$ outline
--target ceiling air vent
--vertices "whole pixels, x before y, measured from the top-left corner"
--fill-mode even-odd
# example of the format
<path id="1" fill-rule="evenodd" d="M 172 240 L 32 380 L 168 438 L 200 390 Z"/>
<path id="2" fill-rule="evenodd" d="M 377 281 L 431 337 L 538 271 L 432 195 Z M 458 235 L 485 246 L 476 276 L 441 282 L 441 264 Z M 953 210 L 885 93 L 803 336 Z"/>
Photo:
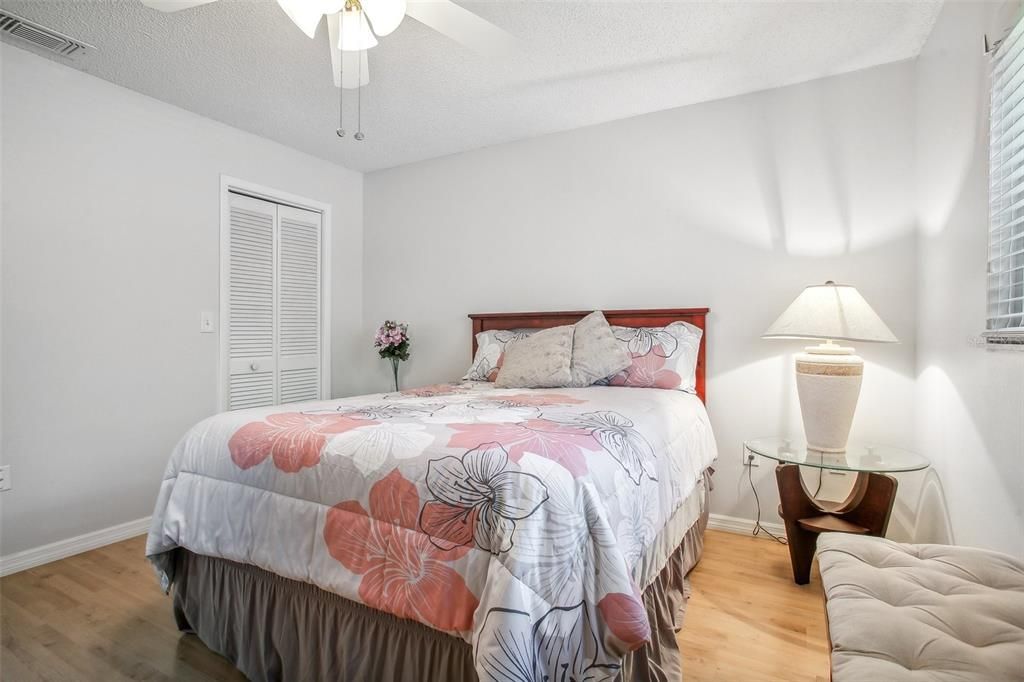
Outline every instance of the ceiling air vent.
<path id="1" fill-rule="evenodd" d="M 66 57 L 76 55 L 88 49 L 94 49 L 93 46 L 0 9 L 0 35 L 11 36 L 32 44 L 41 49 Z"/>

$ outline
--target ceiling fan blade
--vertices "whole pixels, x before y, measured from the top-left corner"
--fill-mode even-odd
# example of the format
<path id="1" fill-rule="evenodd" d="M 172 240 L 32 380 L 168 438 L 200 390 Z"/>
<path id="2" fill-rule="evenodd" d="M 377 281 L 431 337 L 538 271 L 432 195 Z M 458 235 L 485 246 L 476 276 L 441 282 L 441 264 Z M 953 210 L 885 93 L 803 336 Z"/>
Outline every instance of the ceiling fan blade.
<path id="1" fill-rule="evenodd" d="M 406 15 L 407 5 L 407 0 L 363 0 L 361 4 L 363 11 L 369 19 L 374 34 L 379 37 L 383 37 L 393 32 L 401 23 Z"/>
<path id="2" fill-rule="evenodd" d="M 214 2 L 216 0 L 140 0 L 141 4 L 150 8 L 164 12 L 173 12 L 190 8 Z"/>
<path id="3" fill-rule="evenodd" d="M 501 57 L 518 51 L 518 40 L 509 33 L 449 0 L 408 0 L 406 12 L 409 16 L 434 29 L 473 51 L 488 56 Z"/>
<path id="4" fill-rule="evenodd" d="M 320 23 L 323 13 L 319 5 L 303 0 L 277 0 L 279 5 L 298 28 L 311 39 L 315 37 L 316 30 Z"/>
<path id="5" fill-rule="evenodd" d="M 332 69 L 335 88 L 342 86 L 346 89 L 354 89 L 367 85 L 369 81 L 368 62 L 369 58 L 365 50 L 356 52 L 343 51 L 338 49 L 339 27 L 339 14 L 328 14 L 327 20 Z M 342 63 L 344 67 L 344 82 L 342 82 Z"/>

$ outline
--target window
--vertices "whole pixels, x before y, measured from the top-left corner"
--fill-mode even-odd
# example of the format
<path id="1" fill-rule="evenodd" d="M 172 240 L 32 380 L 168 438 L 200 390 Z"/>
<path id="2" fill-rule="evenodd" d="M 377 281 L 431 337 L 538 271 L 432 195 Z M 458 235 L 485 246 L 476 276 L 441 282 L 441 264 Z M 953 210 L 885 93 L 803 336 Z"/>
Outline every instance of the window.
<path id="1" fill-rule="evenodd" d="M 230 192 L 227 196 L 227 212 L 222 238 L 222 353 L 222 407 L 231 410 L 319 399 L 327 396 L 324 355 L 323 286 L 322 252 L 324 216 L 319 212 Z"/>
<path id="2" fill-rule="evenodd" d="M 1024 21 L 1018 23 L 993 54 L 991 70 L 990 149 L 990 205 L 986 335 L 992 340 L 1024 341 Z"/>

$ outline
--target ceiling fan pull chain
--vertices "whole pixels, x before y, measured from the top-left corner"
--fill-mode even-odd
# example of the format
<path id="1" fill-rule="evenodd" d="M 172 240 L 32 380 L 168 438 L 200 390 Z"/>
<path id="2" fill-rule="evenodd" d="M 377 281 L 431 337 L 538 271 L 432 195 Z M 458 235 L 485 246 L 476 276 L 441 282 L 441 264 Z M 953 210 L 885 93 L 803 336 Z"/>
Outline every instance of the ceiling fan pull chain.
<path id="1" fill-rule="evenodd" d="M 359 53 L 357 93 L 357 131 L 354 136 L 357 141 L 363 141 L 365 137 L 361 127 L 361 95 L 363 88 L 361 79 L 362 75 L 363 60 L 365 55 L 366 50 L 363 50 Z"/>
<path id="2" fill-rule="evenodd" d="M 342 85 L 339 89 L 339 126 L 336 130 L 336 133 L 339 138 L 343 138 L 345 136 L 346 132 L 343 125 L 343 93 L 344 89 L 343 82 L 343 68 L 341 72 Z"/>
<path id="3" fill-rule="evenodd" d="M 346 134 L 343 123 L 343 110 L 344 76 L 344 54 L 341 49 L 342 32 L 339 27 L 339 34 L 338 38 L 339 42 L 338 48 L 339 54 L 339 119 L 339 126 L 336 130 L 336 133 L 339 138 L 343 138 Z M 341 19 L 339 16 L 339 23 Z"/>

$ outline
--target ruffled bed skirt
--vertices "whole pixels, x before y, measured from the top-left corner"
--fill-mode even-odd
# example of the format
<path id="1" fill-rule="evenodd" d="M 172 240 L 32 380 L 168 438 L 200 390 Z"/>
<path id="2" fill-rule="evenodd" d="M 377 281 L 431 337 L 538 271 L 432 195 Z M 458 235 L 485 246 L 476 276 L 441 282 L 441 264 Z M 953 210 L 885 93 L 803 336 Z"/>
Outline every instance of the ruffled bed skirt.
<path id="1" fill-rule="evenodd" d="M 330 681 L 471 682 L 476 680 L 471 646 L 461 639 L 356 603 L 307 583 L 287 579 L 253 566 L 177 550 L 174 559 L 174 612 L 179 630 L 194 633 L 212 650 L 226 657 L 251 680 Z M 689 588 L 686 576 L 701 557 L 708 514 L 706 499 L 699 517 L 656 578 L 644 590 L 643 597 L 652 628 L 652 641 L 623 659 L 621 682 L 677 682 L 682 679 L 681 659 L 676 636 L 682 625 Z"/>

